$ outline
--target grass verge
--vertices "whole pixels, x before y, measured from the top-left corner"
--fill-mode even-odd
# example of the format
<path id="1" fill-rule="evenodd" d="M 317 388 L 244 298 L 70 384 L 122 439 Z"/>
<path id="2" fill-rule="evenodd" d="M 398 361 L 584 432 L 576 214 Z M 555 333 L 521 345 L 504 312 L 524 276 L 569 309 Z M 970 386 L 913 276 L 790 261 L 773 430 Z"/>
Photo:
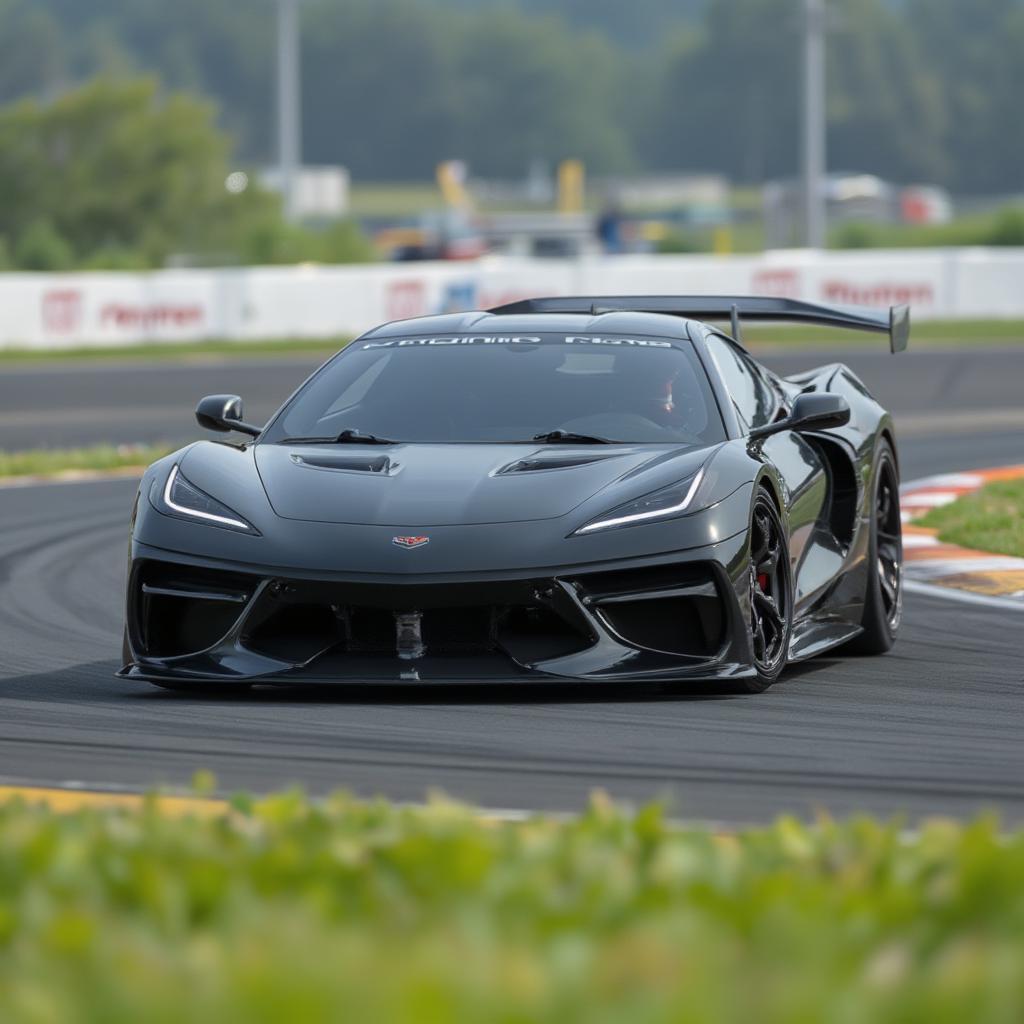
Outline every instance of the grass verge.
<path id="1" fill-rule="evenodd" d="M 351 338 L 331 338 L 327 339 L 271 339 L 263 341 L 244 341 L 212 340 L 190 343 L 172 342 L 117 346 L 104 346 L 46 349 L 0 348 L 0 367 L 4 364 L 144 360 L 202 361 L 212 359 L 242 359 L 315 355 L 325 358 L 343 348 Z"/>
<path id="2" fill-rule="evenodd" d="M 404 809 L 337 796 L 317 805 L 287 793 L 211 816 L 168 817 L 155 807 L 86 810 L 63 815 L 16 800 L 0 807 L 0 1014 L 4 1022 L 275 1021 L 715 1022 L 1011 1022 L 1024 1017 L 1024 834 L 1001 836 L 994 821 L 929 825 L 914 839 L 870 819 L 808 828 L 791 820 L 726 837 L 669 826 L 655 807 L 627 816 L 599 800 L 581 818 L 484 823 L 465 808 L 441 802 Z"/>
<path id="3" fill-rule="evenodd" d="M 935 529 L 942 541 L 986 552 L 1024 557 L 1024 479 L 991 482 L 976 491 L 965 495 L 948 505 L 932 509 L 917 524 Z"/>
<path id="4" fill-rule="evenodd" d="M 97 445 L 89 447 L 70 449 L 42 449 L 13 452 L 0 451 L 0 479 L 29 476 L 50 477 L 74 471 L 109 471 L 138 466 L 146 466 L 175 449 L 166 445 Z"/>
<path id="5" fill-rule="evenodd" d="M 979 345 L 1015 345 L 1024 343 L 1024 320 L 937 320 L 933 321 L 912 322 L 910 345 L 911 350 L 921 347 L 953 347 Z M 885 350 L 888 343 L 883 335 L 855 331 L 788 325 L 770 327 L 748 326 L 744 328 L 744 338 L 755 347 L 760 344 L 814 347 L 829 344 L 852 346 L 871 346 Z"/>
<path id="6" fill-rule="evenodd" d="M 263 341 L 238 341 L 214 340 L 192 343 L 153 343 L 138 345 L 56 349 L 46 350 L 15 348 L 0 349 L 0 366 L 35 363 L 146 360 L 202 361 L 207 360 L 269 358 L 307 355 L 326 358 L 345 346 L 351 339 L 341 337 L 329 339 L 275 339 Z M 932 321 L 917 323 L 912 326 L 911 347 L 952 347 L 976 345 L 1014 345 L 1024 343 L 1024 320 L 976 320 L 972 321 Z M 814 348 L 832 345 L 885 347 L 883 336 L 851 331 L 799 326 L 757 327 L 747 325 L 743 335 L 755 350 L 759 345 Z"/>

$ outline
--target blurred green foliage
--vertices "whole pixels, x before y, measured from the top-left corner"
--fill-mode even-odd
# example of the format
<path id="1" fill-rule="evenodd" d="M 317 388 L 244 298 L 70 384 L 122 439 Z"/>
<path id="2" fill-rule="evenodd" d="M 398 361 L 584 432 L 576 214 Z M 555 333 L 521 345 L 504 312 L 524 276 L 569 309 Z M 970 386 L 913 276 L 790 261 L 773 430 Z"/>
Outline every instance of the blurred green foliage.
<path id="1" fill-rule="evenodd" d="M 318 804 L 289 793 L 255 802 L 238 798 L 234 811 L 171 819 L 151 804 L 142 810 L 85 810 L 64 816 L 13 801 L 0 808 L 0 1017 L 6 1022 L 162 1022 L 393 1021 L 596 1022 L 631 1021 L 887 1024 L 1019 1021 L 1024 1015 L 1024 834 L 1001 835 L 995 821 L 928 825 L 916 836 L 865 819 L 807 827 L 791 820 L 728 837 L 668 825 L 655 807 L 627 816 L 598 799 L 579 819 L 483 822 L 466 809 L 439 801 L 421 809 L 359 802 L 340 794 Z"/>
<path id="2" fill-rule="evenodd" d="M 303 5 L 305 148 L 309 162 L 345 164 L 362 180 L 427 180 L 439 160 L 461 156 L 481 176 L 519 178 L 532 161 L 582 157 L 593 175 L 636 170 L 715 170 L 743 183 L 796 174 L 799 148 L 800 8 L 798 0 L 459 0 L 307 0 Z M 1024 132 L 1018 131 L 1024 83 L 1024 4 L 1019 0 L 829 0 L 829 148 L 833 169 L 873 172 L 900 183 L 931 182 L 969 194 L 1018 193 L 1024 180 Z M 172 87 L 213 97 L 243 159 L 264 163 L 274 159 L 274 4 L 269 0 L 19 0 L 0 0 L 0 102 L 31 94 L 50 97 L 91 75 L 153 73 Z"/>
<path id="3" fill-rule="evenodd" d="M 1024 207 L 1012 207 L 1004 210 L 999 213 L 991 230 L 986 236 L 983 244 L 1007 246 L 1024 246 Z"/>
<path id="4" fill-rule="evenodd" d="M 1011 205 L 990 214 L 974 215 L 959 217 L 946 224 L 932 225 L 893 225 L 859 222 L 850 222 L 837 227 L 831 232 L 830 244 L 837 248 L 918 247 L 937 246 L 1024 246 L 1024 207 Z"/>
<path id="5" fill-rule="evenodd" d="M 372 259 L 371 248 L 355 227 L 345 222 L 318 230 L 285 223 L 278 198 L 253 184 L 240 194 L 230 194 L 224 185 L 229 169 L 230 141 L 216 125 L 212 106 L 194 96 L 162 93 L 151 78 L 100 78 L 47 103 L 29 99 L 0 108 L 0 237 L 13 240 L 8 259 L 23 270 L 134 269 L 161 266 L 178 253 L 198 262 L 293 262 L 299 260 L 338 262 Z"/>
<path id="6" fill-rule="evenodd" d="M 793 0 L 513 0 L 307 0 L 302 4 L 305 156 L 309 163 L 345 163 L 359 179 L 378 182 L 429 181 L 439 160 L 459 156 L 479 175 L 519 179 L 531 164 L 580 156 L 593 176 L 661 169 L 722 171 L 739 183 L 794 175 L 799 146 L 799 5 Z M 0 0 L 0 130 L 0 269 L 132 270 L 175 264 L 346 262 L 373 259 L 371 247 L 354 223 L 290 226 L 282 217 L 279 200 L 256 184 L 234 196 L 223 187 L 229 171 L 274 161 L 274 4 L 268 0 L 242 5 L 226 0 Z M 931 181 L 964 192 L 1019 192 L 1024 176 L 1024 133 L 1015 130 L 1024 83 L 1024 0 L 829 0 L 835 26 L 829 41 L 829 165 L 875 172 L 896 182 Z M 840 245 L 1023 244 L 1024 212 L 1014 209 L 934 227 L 846 225 L 832 239 Z M 661 242 L 664 251 L 703 251 L 711 246 L 710 232 L 683 227 Z M 356 187 L 356 208 L 363 214 L 395 213 L 395 193 L 373 197 Z M 441 202 L 435 188 L 408 191 L 400 211 L 411 217 Z M 735 251 L 758 250 L 764 241 L 759 222 L 735 225 Z"/>
<path id="7" fill-rule="evenodd" d="M 18 268 L 30 271 L 57 271 L 68 270 L 74 265 L 75 259 L 71 246 L 63 236 L 57 232 L 52 223 L 48 219 L 40 218 L 32 221 L 19 233 L 14 255 Z"/>

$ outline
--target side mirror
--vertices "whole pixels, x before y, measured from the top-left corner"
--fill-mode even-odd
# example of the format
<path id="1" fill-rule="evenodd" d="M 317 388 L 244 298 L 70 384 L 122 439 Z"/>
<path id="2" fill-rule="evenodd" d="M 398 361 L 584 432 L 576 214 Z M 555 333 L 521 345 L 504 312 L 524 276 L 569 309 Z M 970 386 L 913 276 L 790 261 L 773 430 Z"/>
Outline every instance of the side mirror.
<path id="1" fill-rule="evenodd" d="M 241 397 L 233 395 L 210 395 L 200 400 L 195 411 L 196 419 L 200 426 L 209 430 L 221 432 L 239 431 L 257 437 L 263 429 L 243 421 L 243 406 Z"/>
<path id="2" fill-rule="evenodd" d="M 800 432 L 824 430 L 844 426 L 850 421 L 851 411 L 847 400 L 840 395 L 822 392 L 812 392 L 799 395 L 795 400 L 789 416 L 785 419 L 753 429 L 750 434 L 751 439 L 761 439 L 789 429 Z"/>

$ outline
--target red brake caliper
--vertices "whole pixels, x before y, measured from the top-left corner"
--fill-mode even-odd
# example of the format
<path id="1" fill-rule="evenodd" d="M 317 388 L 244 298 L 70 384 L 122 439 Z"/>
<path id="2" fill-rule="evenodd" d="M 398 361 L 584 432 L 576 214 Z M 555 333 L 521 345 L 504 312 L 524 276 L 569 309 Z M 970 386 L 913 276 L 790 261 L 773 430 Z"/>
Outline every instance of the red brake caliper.
<path id="1" fill-rule="evenodd" d="M 759 586 L 762 591 L 763 592 L 767 593 L 769 582 L 767 574 L 762 573 L 757 576 Z"/>

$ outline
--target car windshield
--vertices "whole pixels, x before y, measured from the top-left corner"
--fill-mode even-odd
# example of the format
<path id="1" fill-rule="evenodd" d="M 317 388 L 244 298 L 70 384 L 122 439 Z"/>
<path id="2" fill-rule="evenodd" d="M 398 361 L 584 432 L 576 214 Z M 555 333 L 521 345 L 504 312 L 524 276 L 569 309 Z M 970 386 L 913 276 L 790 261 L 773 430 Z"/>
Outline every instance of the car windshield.
<path id="1" fill-rule="evenodd" d="M 353 443 L 362 435 L 399 442 L 467 443 L 589 443 L 604 440 L 628 443 L 710 444 L 725 439 L 725 431 L 707 377 L 691 344 L 648 338 L 576 336 L 547 334 L 528 337 L 448 337 L 373 339 L 357 342 L 325 367 L 294 397 L 262 438 L 267 444 L 297 440 Z"/>

